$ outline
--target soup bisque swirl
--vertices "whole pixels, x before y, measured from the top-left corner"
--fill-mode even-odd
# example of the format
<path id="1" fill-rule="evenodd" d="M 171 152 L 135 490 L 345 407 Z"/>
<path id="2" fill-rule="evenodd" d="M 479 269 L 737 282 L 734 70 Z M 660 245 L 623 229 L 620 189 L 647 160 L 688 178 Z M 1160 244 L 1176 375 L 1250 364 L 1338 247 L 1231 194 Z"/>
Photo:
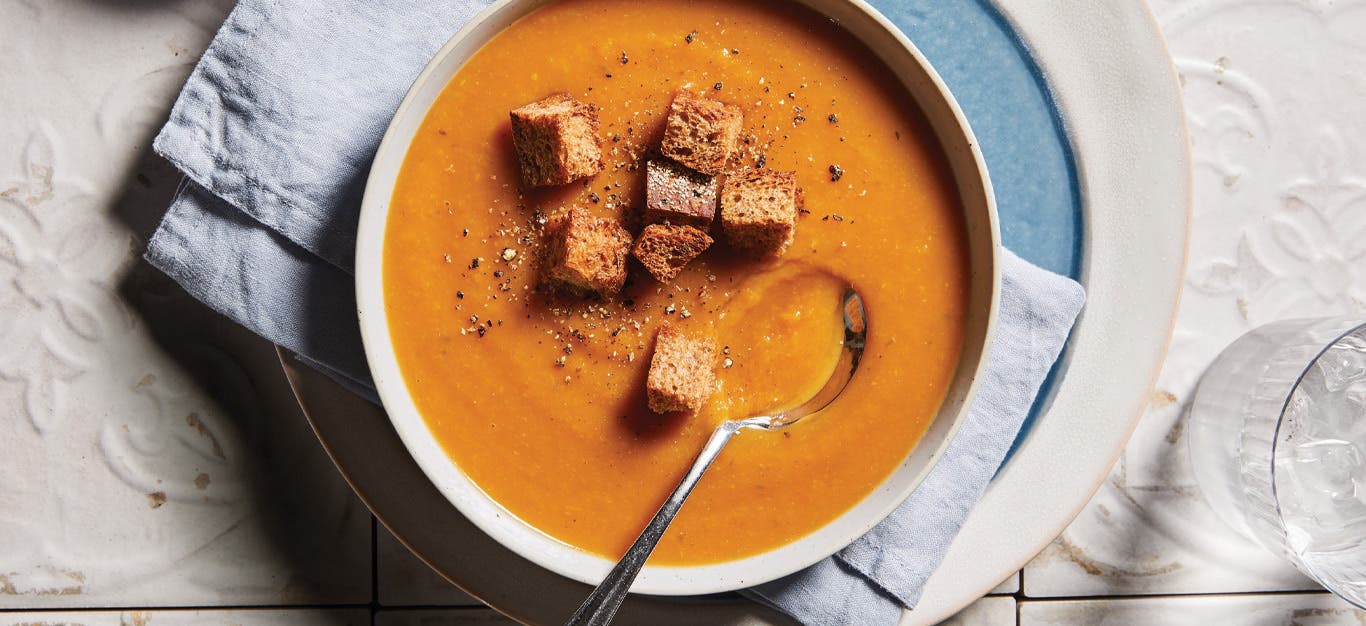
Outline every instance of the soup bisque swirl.
<path id="1" fill-rule="evenodd" d="M 711 469 L 653 554 L 652 565 L 704 564 L 736 559 L 780 547 L 825 525 L 865 498 L 903 461 L 933 419 L 954 373 L 962 345 L 968 296 L 967 244 L 961 209 L 943 152 L 915 104 L 873 54 L 827 19 L 794 5 L 746 0 L 560 0 L 524 17 L 477 52 L 445 88 L 411 143 L 394 192 L 384 239 L 384 298 L 400 369 L 423 418 L 454 463 L 507 511 L 564 543 L 612 558 L 622 554 L 681 476 L 718 422 L 802 399 L 823 383 L 839 352 L 839 296 L 852 283 L 865 300 L 870 332 L 862 364 L 844 394 L 824 412 L 779 432 L 741 432 Z M 713 225 L 716 241 L 668 282 L 657 281 L 634 260 L 622 291 L 590 296 L 554 294 L 540 283 L 545 223 L 573 208 L 618 221 L 638 236 L 645 200 L 646 159 L 657 155 L 672 100 L 681 91 L 739 107 L 743 117 L 740 148 L 728 167 L 794 171 L 803 205 L 790 245 L 778 256 L 738 252 Z M 567 184 L 525 187 L 513 145 L 509 111 L 560 92 L 596 107 L 602 171 Z M 656 334 L 664 324 L 717 341 L 714 390 L 699 410 L 657 414 L 647 408 L 645 382 Z"/>

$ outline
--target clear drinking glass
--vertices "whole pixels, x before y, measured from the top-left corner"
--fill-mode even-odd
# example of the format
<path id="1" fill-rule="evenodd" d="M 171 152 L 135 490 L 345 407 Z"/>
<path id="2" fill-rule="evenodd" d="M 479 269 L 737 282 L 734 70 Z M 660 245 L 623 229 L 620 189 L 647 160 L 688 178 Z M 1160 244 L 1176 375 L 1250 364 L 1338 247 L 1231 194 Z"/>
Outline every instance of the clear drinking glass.
<path id="1" fill-rule="evenodd" d="M 1214 362 L 1201 379 L 1190 410 L 1188 447 L 1195 475 L 1207 501 L 1229 525 L 1287 559 L 1331 591 L 1360 608 L 1366 608 L 1366 322 L 1342 318 L 1287 320 L 1256 328 L 1233 343 Z"/>

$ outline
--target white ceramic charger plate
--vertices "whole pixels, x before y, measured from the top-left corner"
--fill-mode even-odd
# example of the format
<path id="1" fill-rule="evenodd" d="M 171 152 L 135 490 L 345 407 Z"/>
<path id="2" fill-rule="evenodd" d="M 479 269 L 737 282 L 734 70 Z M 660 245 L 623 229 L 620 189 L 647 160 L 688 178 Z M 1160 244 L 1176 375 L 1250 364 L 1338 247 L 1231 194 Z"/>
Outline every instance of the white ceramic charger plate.
<path id="1" fill-rule="evenodd" d="M 1056 387 L 1053 401 L 971 516 L 908 622 L 930 624 L 958 610 L 1022 566 L 1072 519 L 1102 481 L 1147 400 L 1168 339 L 1183 276 L 1189 205 L 1189 153 L 1176 77 L 1154 18 L 1145 5 L 1127 0 L 1078 4 L 1055 0 L 997 0 L 996 5 L 1020 35 L 1045 74 L 1073 145 L 1085 224 L 1081 278 L 1090 300 L 1070 342 L 1066 375 Z M 386 525 L 425 561 L 465 590 L 517 619 L 548 624 L 567 616 L 588 587 L 545 571 L 507 551 L 457 514 L 421 474 L 378 409 L 342 395 L 328 379 L 286 361 L 286 369 L 318 434 L 348 479 Z M 624 623 L 718 623 L 777 618 L 755 605 L 743 601 L 634 597 L 623 615 Z"/>

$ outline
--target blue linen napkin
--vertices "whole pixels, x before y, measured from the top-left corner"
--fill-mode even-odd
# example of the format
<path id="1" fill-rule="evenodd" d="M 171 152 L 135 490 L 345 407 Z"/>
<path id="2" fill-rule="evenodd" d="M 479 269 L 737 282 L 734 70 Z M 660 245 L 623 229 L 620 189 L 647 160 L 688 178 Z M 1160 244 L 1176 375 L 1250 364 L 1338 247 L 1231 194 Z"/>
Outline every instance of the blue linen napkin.
<path id="1" fill-rule="evenodd" d="M 153 148 L 187 176 L 147 249 L 146 258 L 198 299 L 264 337 L 295 352 L 348 387 L 374 400 L 356 321 L 352 271 L 359 198 L 370 161 L 388 121 L 415 76 L 446 39 L 488 3 L 484 0 L 404 0 L 379 3 L 351 0 L 317 3 L 304 0 L 242 0 L 230 15 L 187 82 Z M 836 555 L 804 571 L 745 592 L 809 624 L 890 624 L 918 601 L 924 584 L 1003 460 L 1086 298 L 1078 283 L 1033 266 L 1007 251 L 1004 255 L 1000 319 L 988 367 L 966 421 L 948 449 L 919 489 L 881 525 Z"/>

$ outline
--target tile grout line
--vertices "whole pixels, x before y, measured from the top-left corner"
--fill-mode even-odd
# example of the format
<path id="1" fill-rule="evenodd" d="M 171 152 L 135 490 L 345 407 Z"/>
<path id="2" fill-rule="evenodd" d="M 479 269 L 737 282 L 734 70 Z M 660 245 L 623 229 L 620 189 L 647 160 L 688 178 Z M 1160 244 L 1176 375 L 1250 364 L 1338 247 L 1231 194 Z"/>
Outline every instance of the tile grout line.
<path id="1" fill-rule="evenodd" d="M 1128 601 L 1158 599 L 1207 598 L 1261 596 L 1286 597 L 1323 595 L 1333 595 L 1324 589 L 1304 590 L 1235 591 L 1202 593 L 1171 593 L 1149 594 L 1111 595 L 1091 595 L 1042 597 L 1035 598 L 1022 595 L 1016 599 L 1020 603 L 1048 603 L 1090 601 Z"/>
<path id="2" fill-rule="evenodd" d="M 475 613 L 480 612 L 494 613 L 500 615 L 504 614 L 484 604 L 472 605 L 430 604 L 426 605 L 385 606 L 381 612 L 391 613 L 396 612 L 452 611 Z"/>
<path id="3" fill-rule="evenodd" d="M 65 607 L 55 606 L 33 607 L 0 607 L 0 615 L 25 613 L 62 612 L 66 613 L 188 611 L 240 611 L 347 610 L 368 609 L 373 616 L 379 609 L 387 612 L 442 611 L 474 612 L 493 610 L 484 605 L 461 605 L 439 604 L 411 605 L 378 607 L 371 603 L 268 604 L 121 606 L 91 607 Z M 1267 591 L 1173 594 L 1072 596 L 1041 598 L 1031 598 L 1008 594 L 990 595 L 985 597 L 1016 598 L 1017 620 L 1020 607 L 1026 603 L 1043 604 L 1069 602 L 1141 601 L 1148 600 L 1193 598 L 1229 598 L 1267 596 L 1273 597 L 1324 596 L 1333 595 L 1324 590 L 1275 590 Z"/>
<path id="4" fill-rule="evenodd" d="M 0 607 L 0 614 L 47 613 L 182 612 L 194 611 L 207 612 L 251 611 L 299 611 L 318 610 L 322 611 L 365 610 L 375 613 L 374 607 L 369 604 L 356 604 L 334 603 L 336 604 L 305 604 L 283 605 L 276 604 L 242 605 L 187 605 L 141 606 L 75 607 Z M 440 610 L 477 612 L 494 610 L 485 605 L 453 605 L 433 604 L 428 605 L 382 607 L 383 612 L 406 611 L 427 611 Z"/>
<path id="5" fill-rule="evenodd" d="M 1015 607 L 1016 626 L 1022 626 L 1022 614 L 1025 586 L 1025 566 L 1022 566 L 1017 573 L 1017 577 L 1018 586 L 1013 596 L 1015 600 Z M 1026 561 L 1026 566 L 1029 564 Z"/>
<path id="6" fill-rule="evenodd" d="M 257 611 L 316 610 L 353 610 L 370 609 L 370 604 L 352 603 L 323 603 L 319 604 L 249 604 L 227 605 L 178 605 L 132 606 L 67 607 L 55 606 L 33 607 L 0 607 L 0 615 L 30 613 L 91 613 L 104 612 L 213 611 Z"/>
<path id="7" fill-rule="evenodd" d="M 371 597 L 370 601 L 371 609 L 371 625 L 374 626 L 377 614 L 380 607 L 379 584 L 378 551 L 378 541 L 379 525 L 375 516 L 371 513 L 371 540 L 370 544 L 371 552 Z"/>

